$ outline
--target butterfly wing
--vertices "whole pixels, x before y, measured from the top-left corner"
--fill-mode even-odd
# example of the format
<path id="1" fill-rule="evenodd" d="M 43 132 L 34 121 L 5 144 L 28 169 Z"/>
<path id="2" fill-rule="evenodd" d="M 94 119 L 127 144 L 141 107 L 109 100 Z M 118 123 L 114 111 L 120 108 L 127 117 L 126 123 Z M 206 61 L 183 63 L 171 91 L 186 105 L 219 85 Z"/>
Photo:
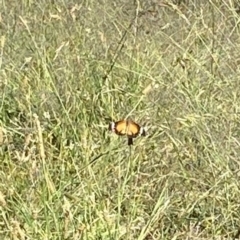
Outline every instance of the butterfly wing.
<path id="1" fill-rule="evenodd" d="M 131 138 L 134 138 L 138 136 L 140 132 L 141 127 L 136 123 L 132 121 L 129 120 L 127 126 L 127 130 L 126 135 Z"/>
<path id="2" fill-rule="evenodd" d="M 126 120 L 123 120 L 115 122 L 115 127 L 114 129 L 116 134 L 121 135 L 127 135 L 127 131 L 128 127 L 127 122 Z"/>
<path id="3" fill-rule="evenodd" d="M 145 132 L 144 128 L 141 127 L 136 123 L 130 120 L 121 120 L 119 121 L 110 123 L 109 126 L 109 130 L 116 133 L 116 134 L 121 136 L 126 135 L 128 139 L 128 145 L 133 145 L 133 138 L 137 137 L 138 135 L 145 136 L 146 133 Z"/>

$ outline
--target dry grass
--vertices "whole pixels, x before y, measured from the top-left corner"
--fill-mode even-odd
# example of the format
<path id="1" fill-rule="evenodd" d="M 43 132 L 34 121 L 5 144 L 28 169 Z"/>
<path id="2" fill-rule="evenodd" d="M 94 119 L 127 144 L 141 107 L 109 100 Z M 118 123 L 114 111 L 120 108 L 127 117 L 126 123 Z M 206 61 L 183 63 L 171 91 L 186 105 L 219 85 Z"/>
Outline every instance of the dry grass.
<path id="1" fill-rule="evenodd" d="M 239 185 L 240 89 L 239 85 L 240 61 L 239 15 L 238 6 L 232 1 L 121 1 L 69 1 L 2 1 L 0 23 L 1 30 L 0 41 L 0 85 L 1 89 L 0 102 L 0 205 L 1 209 L 0 232 L 1 239 L 115 239 L 231 239 L 238 238 L 240 228 Z M 126 139 L 109 133 L 107 127 L 109 119 L 119 120 L 127 116 L 148 127 L 148 137 L 136 139 L 131 150 L 126 144 Z"/>

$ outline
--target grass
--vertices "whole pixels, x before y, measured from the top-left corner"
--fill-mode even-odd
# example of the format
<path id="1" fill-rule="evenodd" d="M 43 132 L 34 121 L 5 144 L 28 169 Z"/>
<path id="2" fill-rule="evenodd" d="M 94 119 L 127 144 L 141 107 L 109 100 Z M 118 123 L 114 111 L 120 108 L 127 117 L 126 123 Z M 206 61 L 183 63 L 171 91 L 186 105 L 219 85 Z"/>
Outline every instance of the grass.
<path id="1" fill-rule="evenodd" d="M 240 46 L 239 35 L 239 16 L 233 1 L 158 1 L 82 1 L 77 2 L 61 1 L 1 1 L 0 72 L 0 163 L 0 235 L 2 239 L 157 239 L 238 239 L 240 230 L 239 183 L 239 122 L 240 118 L 239 57 Z M 128 147 L 126 138 L 109 133 L 107 127 L 110 119 L 118 120 L 128 117 L 147 127 L 148 136 L 135 139 L 132 149 Z"/>

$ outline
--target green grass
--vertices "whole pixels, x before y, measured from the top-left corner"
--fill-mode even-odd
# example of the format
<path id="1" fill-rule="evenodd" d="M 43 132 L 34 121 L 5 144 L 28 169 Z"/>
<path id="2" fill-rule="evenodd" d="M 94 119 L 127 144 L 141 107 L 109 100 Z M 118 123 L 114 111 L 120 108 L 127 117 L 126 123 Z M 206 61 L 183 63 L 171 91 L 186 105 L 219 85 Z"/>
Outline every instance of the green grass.
<path id="1" fill-rule="evenodd" d="M 158 1 L 135 1 L 64 1 L 1 1 L 0 29 L 0 161 L 0 239 L 102 239 L 106 240 L 129 239 L 232 239 L 239 237 L 240 215 L 239 195 L 240 118 L 239 55 L 240 49 L 239 26 L 240 18 L 232 1 L 179 1 L 179 6 L 172 1 Z M 127 139 L 108 132 L 109 119 L 119 120 L 128 117 L 147 127 L 147 136 L 135 138 L 131 150 L 127 145 Z"/>

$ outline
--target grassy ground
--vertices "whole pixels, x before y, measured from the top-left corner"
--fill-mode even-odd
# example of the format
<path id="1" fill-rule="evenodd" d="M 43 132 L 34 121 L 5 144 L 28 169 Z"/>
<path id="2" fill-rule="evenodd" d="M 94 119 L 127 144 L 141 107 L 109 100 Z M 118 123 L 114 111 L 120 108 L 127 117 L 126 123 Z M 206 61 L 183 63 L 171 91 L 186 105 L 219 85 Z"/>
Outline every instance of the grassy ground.
<path id="1" fill-rule="evenodd" d="M 240 185 L 239 163 L 240 149 L 240 76 L 240 59 L 239 14 L 232 0 L 220 1 L 171 1 L 93 1 L 16 1 L 1 1 L 0 30 L 0 161 L 0 239 L 105 239 L 229 239 L 238 238 L 240 227 Z M 110 119 L 119 120 L 128 116 L 147 127 L 148 136 L 136 138 L 131 149 L 127 146 L 127 139 L 108 132 L 107 126 Z"/>

